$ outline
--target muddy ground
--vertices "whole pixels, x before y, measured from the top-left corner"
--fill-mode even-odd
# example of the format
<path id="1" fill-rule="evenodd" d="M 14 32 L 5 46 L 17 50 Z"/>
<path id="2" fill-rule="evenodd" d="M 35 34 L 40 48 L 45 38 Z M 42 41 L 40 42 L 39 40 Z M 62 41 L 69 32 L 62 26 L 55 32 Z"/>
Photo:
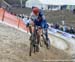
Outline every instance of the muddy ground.
<path id="1" fill-rule="evenodd" d="M 30 58 L 29 53 L 29 35 L 27 33 L 23 32 L 20 31 L 14 28 L 12 28 L 6 25 L 0 24 L 0 62 L 59 62 L 59 61 L 54 61 L 56 60 L 71 60 L 71 56 L 66 53 L 63 51 L 56 48 L 52 46 L 51 46 L 49 50 L 48 51 L 45 47 L 41 47 L 40 49 L 40 52 L 34 54 L 34 52 Z M 70 62 L 72 61 L 67 61 Z M 61 62 L 63 61 L 60 61 Z"/>

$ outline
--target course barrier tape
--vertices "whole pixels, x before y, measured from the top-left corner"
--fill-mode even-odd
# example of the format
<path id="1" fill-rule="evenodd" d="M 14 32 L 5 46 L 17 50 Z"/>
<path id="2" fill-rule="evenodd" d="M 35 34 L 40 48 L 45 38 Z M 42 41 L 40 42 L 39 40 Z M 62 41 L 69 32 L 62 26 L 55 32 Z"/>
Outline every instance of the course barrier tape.
<path id="1" fill-rule="evenodd" d="M 74 34 L 70 34 L 57 29 L 56 29 L 49 27 L 48 30 L 50 34 L 51 32 L 54 33 L 59 33 L 63 36 L 69 38 L 75 38 L 75 35 Z M 49 24 L 49 23 L 48 22 L 48 24 Z"/>

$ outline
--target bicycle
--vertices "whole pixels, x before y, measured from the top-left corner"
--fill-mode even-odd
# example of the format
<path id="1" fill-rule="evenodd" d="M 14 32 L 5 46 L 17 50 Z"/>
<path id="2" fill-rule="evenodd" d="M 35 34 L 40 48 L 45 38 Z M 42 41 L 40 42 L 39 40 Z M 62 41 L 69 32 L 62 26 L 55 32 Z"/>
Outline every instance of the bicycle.
<path id="1" fill-rule="evenodd" d="M 32 54 L 32 52 L 36 53 L 34 52 L 39 52 L 39 34 L 37 32 L 38 28 L 39 27 L 35 26 L 33 28 L 34 29 L 32 33 L 32 30 L 32 26 L 29 27 L 31 33 L 30 40 L 30 47 L 29 56 L 33 55 Z"/>

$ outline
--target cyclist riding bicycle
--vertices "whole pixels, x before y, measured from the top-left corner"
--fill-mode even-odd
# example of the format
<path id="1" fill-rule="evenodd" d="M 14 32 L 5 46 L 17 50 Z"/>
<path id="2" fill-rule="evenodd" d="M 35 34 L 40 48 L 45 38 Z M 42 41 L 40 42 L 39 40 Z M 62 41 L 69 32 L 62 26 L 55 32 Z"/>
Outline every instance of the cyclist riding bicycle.
<path id="1" fill-rule="evenodd" d="M 46 31 L 45 32 L 45 36 L 47 41 L 49 41 L 48 34 L 48 25 L 46 20 L 44 14 L 42 14 L 39 8 L 35 7 L 33 9 L 32 7 L 32 12 L 30 16 L 30 18 L 33 20 L 29 23 L 33 25 L 35 24 L 36 26 L 40 26 L 42 30 Z"/>

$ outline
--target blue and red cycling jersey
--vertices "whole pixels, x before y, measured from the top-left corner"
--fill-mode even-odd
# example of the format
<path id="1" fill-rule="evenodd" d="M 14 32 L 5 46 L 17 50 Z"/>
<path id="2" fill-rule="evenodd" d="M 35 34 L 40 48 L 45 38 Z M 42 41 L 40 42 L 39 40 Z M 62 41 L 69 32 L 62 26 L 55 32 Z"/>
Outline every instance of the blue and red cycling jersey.
<path id="1" fill-rule="evenodd" d="M 40 13 L 39 12 L 39 16 L 37 16 L 42 18 L 40 21 L 38 21 L 38 18 L 34 20 L 34 24 L 41 27 L 41 28 L 46 29 L 48 28 L 48 25 L 46 19 L 42 19 L 44 18 L 42 16 L 44 15 Z"/>
<path id="2" fill-rule="evenodd" d="M 48 28 L 48 24 L 47 24 L 46 20 L 37 21 L 37 18 L 34 22 L 34 24 L 41 27 L 41 28 L 46 29 Z"/>

